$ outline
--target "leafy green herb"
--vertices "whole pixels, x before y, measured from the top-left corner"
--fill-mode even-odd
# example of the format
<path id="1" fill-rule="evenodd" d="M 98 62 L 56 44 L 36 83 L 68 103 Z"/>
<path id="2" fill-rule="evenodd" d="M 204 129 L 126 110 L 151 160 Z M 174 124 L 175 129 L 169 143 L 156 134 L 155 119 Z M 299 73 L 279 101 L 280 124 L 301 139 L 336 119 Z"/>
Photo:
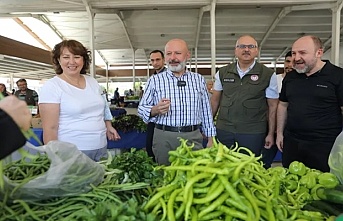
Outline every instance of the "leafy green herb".
<path id="1" fill-rule="evenodd" d="M 125 152 L 115 156 L 112 162 L 108 167 L 111 168 L 122 170 L 121 177 L 123 180 L 126 172 L 129 178 L 128 182 L 132 183 L 141 182 L 149 183 L 154 186 L 158 186 L 162 181 L 162 176 L 161 171 L 155 171 L 154 168 L 157 164 L 153 162 L 151 158 L 147 155 L 146 151 L 142 150 L 136 150 L 135 148 L 131 148 L 130 152 Z"/>
<path id="2" fill-rule="evenodd" d="M 127 115 L 120 116 L 118 117 L 113 119 L 112 121 L 112 125 L 116 130 L 126 132 L 130 132 L 136 130 L 140 132 L 146 132 L 147 128 L 147 126 L 144 122 L 139 116 L 133 114 L 129 114 Z"/>

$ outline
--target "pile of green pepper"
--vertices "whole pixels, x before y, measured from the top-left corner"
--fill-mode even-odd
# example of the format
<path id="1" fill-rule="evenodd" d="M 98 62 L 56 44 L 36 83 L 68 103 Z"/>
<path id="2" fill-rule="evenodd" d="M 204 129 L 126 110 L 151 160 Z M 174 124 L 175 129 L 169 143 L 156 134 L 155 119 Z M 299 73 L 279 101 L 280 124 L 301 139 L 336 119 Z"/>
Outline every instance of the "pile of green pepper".
<path id="1" fill-rule="evenodd" d="M 195 151 L 192 151 L 192 146 L 187 146 L 187 140 L 181 139 L 181 145 L 174 151 L 169 151 L 171 166 L 162 166 L 159 168 L 164 170 L 165 178 L 165 182 L 163 186 L 156 189 L 154 193 L 144 207 L 146 211 L 157 215 L 161 221 L 166 220 L 172 221 L 181 220 L 239 220 L 250 221 L 266 220 L 270 221 L 283 220 L 324 220 L 327 218 L 320 213 L 309 211 L 302 211 L 300 205 L 296 202 L 294 197 L 282 199 L 287 189 L 286 184 L 283 179 L 288 179 L 291 175 L 298 179 L 298 175 L 289 173 L 288 169 L 280 168 L 274 168 L 270 170 L 264 169 L 258 157 L 255 157 L 247 148 L 237 146 L 230 149 L 214 140 L 213 147 Z M 295 191 L 299 192 L 298 187 L 300 185 L 295 185 Z M 301 175 L 303 171 L 298 171 Z M 243 151 L 248 154 L 240 153 Z"/>
<path id="2" fill-rule="evenodd" d="M 339 181 L 335 175 L 327 172 L 324 173 L 320 171 L 315 169 L 311 169 L 307 167 L 301 162 L 293 161 L 289 166 L 289 168 L 275 167 L 268 169 L 271 173 L 277 174 L 279 177 L 281 182 L 280 189 L 280 197 L 282 201 L 295 208 L 302 208 L 308 201 L 315 200 L 319 199 L 317 195 L 317 189 L 321 187 L 330 188 L 336 187 L 339 183 Z"/>

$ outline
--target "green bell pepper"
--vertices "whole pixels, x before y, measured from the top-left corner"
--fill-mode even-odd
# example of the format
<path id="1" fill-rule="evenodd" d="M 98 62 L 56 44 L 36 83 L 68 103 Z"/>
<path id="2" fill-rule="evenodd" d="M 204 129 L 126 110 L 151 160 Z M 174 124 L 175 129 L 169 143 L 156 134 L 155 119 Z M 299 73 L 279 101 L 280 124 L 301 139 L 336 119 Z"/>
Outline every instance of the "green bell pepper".
<path id="1" fill-rule="evenodd" d="M 315 200 L 319 200 L 322 198 L 318 197 L 317 191 L 319 188 L 323 188 L 323 185 L 321 184 L 317 184 L 311 189 L 310 193 L 314 201 Z"/>
<path id="2" fill-rule="evenodd" d="M 304 193 L 305 192 L 310 193 L 310 190 L 304 186 L 300 186 L 298 193 Z"/>
<path id="3" fill-rule="evenodd" d="M 300 202 L 306 202 L 310 200 L 312 200 L 312 195 L 311 197 L 310 193 L 306 192 L 304 192 L 300 193 L 297 197 L 297 201 Z"/>
<path id="4" fill-rule="evenodd" d="M 316 176 L 317 179 L 318 175 L 322 174 L 323 173 L 319 170 L 315 169 L 310 169 L 310 173 L 311 173 Z M 309 172 L 308 171 L 308 173 L 309 173 Z"/>
<path id="5" fill-rule="evenodd" d="M 294 161 L 289 165 L 289 172 L 293 174 L 301 176 L 305 175 L 307 171 L 306 172 L 306 167 L 302 162 Z"/>
<path id="6" fill-rule="evenodd" d="M 316 176 L 318 175 L 314 174 L 313 174 L 310 172 L 300 178 L 300 181 L 299 181 L 301 185 L 305 186 L 309 189 L 312 189 L 316 184 Z"/>
<path id="7" fill-rule="evenodd" d="M 298 186 L 298 182 L 294 180 L 288 179 L 286 179 L 284 183 L 287 190 L 288 189 L 290 191 L 292 191 L 296 190 Z"/>
<path id="8" fill-rule="evenodd" d="M 293 180 L 297 182 L 299 181 L 299 177 L 297 175 L 293 174 L 288 174 L 286 177 L 287 180 Z"/>
<path id="9" fill-rule="evenodd" d="M 283 180 L 284 179 L 285 179 L 288 172 L 286 168 L 279 166 L 275 167 L 272 167 L 268 169 L 270 172 L 277 175 L 279 179 Z"/>
<path id="10" fill-rule="evenodd" d="M 324 172 L 326 173 L 323 173 L 319 175 L 318 176 L 318 180 L 319 184 L 320 184 L 327 188 L 332 188 L 336 187 L 339 183 L 339 181 L 337 177 L 333 174 L 328 172 Z"/>

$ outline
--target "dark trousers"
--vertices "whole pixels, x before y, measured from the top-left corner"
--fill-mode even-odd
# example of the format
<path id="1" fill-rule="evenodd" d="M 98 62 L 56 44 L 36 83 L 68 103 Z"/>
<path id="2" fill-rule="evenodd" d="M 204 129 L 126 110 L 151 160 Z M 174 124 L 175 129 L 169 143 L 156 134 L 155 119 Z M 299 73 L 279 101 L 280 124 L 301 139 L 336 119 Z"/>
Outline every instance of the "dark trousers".
<path id="1" fill-rule="evenodd" d="M 120 106 L 119 98 L 115 98 L 117 99 L 114 99 L 114 104 L 118 106 Z"/>
<path id="2" fill-rule="evenodd" d="M 262 161 L 264 165 L 264 166 L 266 169 L 270 168 L 278 151 L 278 148 L 276 144 L 275 144 L 269 149 L 263 148 L 261 152 L 262 156 Z"/>
<path id="3" fill-rule="evenodd" d="M 276 134 L 274 134 L 274 144 L 271 148 L 267 149 L 268 148 L 263 148 L 261 152 L 262 156 L 262 160 L 263 164 L 266 169 L 270 168 L 278 151 L 278 148 L 276 144 Z"/>
<path id="4" fill-rule="evenodd" d="M 289 167 L 290 163 L 294 161 L 298 161 L 304 163 L 308 167 L 313 169 L 317 169 L 323 172 L 329 172 L 330 170 L 328 163 L 328 158 L 334 143 L 334 141 L 327 142 L 309 141 L 300 140 L 293 137 L 285 133 L 283 143 L 283 148 L 282 163 L 284 167 Z"/>
<path id="5" fill-rule="evenodd" d="M 219 141 L 228 147 L 230 147 L 235 144 L 236 141 L 240 147 L 245 147 L 247 148 L 255 154 L 255 156 L 260 156 L 262 148 L 264 148 L 266 134 L 264 133 L 251 134 L 235 133 L 228 132 L 223 130 L 217 129 L 217 137 Z"/>
<path id="6" fill-rule="evenodd" d="M 155 156 L 152 150 L 153 139 L 154 133 L 155 123 L 149 122 L 147 126 L 147 130 L 146 145 L 146 149 L 148 156 L 152 158 L 155 163 Z"/>

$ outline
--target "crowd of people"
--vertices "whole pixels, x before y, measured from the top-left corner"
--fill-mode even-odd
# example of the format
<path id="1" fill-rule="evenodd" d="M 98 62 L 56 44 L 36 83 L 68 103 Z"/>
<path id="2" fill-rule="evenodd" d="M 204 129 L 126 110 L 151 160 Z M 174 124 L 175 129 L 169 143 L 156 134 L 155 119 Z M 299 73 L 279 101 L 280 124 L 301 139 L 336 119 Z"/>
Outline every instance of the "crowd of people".
<path id="1" fill-rule="evenodd" d="M 210 81 L 206 82 L 199 74 L 188 71 L 185 65 L 190 53 L 186 42 L 181 39 L 173 39 L 166 44 L 165 48 L 167 68 L 161 72 L 157 72 L 165 63 L 155 68 L 155 59 L 150 55 L 150 59 L 156 72 L 148 80 L 146 89 L 138 108 L 138 114 L 148 124 L 147 151 L 159 164 L 169 164 L 167 151 L 174 150 L 178 145 L 177 137 L 182 137 L 193 143 L 195 149 L 203 148 L 199 139 L 201 132 L 208 138 L 207 146 L 211 146 L 213 136 L 228 147 L 236 143 L 247 148 L 257 156 L 262 155 L 262 160 L 266 168 L 270 167 L 278 150 L 282 153 L 282 164 L 287 168 L 292 161 L 302 161 L 306 166 L 323 171 L 329 171 L 328 158 L 335 139 L 342 130 L 343 96 L 343 70 L 327 61 L 322 61 L 323 51 L 323 44 L 317 36 L 305 36 L 296 40 L 292 46 L 292 50 L 286 53 L 284 64 L 284 72 L 278 75 L 271 69 L 255 61 L 259 51 L 258 44 L 254 37 L 249 35 L 244 35 L 238 39 L 234 48 L 237 61 L 219 69 L 215 76 L 214 82 Z M 161 56 L 160 62 L 164 56 L 163 52 L 153 51 L 156 55 Z M 199 129 L 200 125 L 203 132 Z"/>
<path id="2" fill-rule="evenodd" d="M 264 166 L 269 168 L 278 150 L 282 152 L 282 164 L 287 168 L 292 161 L 302 161 L 306 166 L 323 171 L 329 171 L 328 158 L 335 139 L 342 130 L 343 96 L 343 69 L 321 59 L 324 52 L 324 45 L 317 36 L 303 36 L 293 43 L 291 51 L 285 55 L 284 73 L 278 75 L 271 69 L 256 61 L 259 51 L 258 43 L 252 35 L 240 36 L 233 48 L 237 61 L 219 69 L 212 80 L 207 82 L 201 74 L 188 70 L 186 64 L 191 56 L 187 43 L 182 39 L 171 39 L 166 43 L 164 52 L 157 50 L 150 52 L 150 59 L 154 72 L 147 82 L 145 89 L 141 88 L 140 100 L 137 114 L 148 124 L 146 146 L 148 154 L 159 164 L 168 165 L 168 152 L 177 148 L 180 142 L 178 138 L 181 137 L 194 144 L 194 150 L 211 147 L 214 138 L 229 147 L 236 143 L 247 148 L 257 156 L 262 155 Z M 6 124 L 11 125 L 9 133 L 18 133 L 19 128 L 27 129 L 30 115 L 24 114 L 23 104 L 38 105 L 43 124 L 44 144 L 54 139 L 73 143 L 90 158 L 96 161 L 106 156 L 107 139 L 118 140 L 120 136 L 110 123 L 112 118 L 106 99 L 102 95 L 101 88 L 94 78 L 85 75 L 90 65 L 90 53 L 81 43 L 73 40 L 65 40 L 55 46 L 52 52 L 52 58 L 56 73 L 55 77 L 47 81 L 41 89 L 39 98 L 35 91 L 28 89 L 24 78 L 16 82 L 19 90 L 14 93 L 21 101 L 11 96 L 0 101 L 0 114 L 5 116 L 1 122 L 1 126 Z M 12 142 L 10 138 L 2 137 L 15 148 L 24 142 L 24 138 Z M 10 95 L 2 83 L 0 89 L 4 97 Z M 17 109 L 7 107 L 9 103 L 17 105 Z M 113 96 L 119 98 L 118 87 Z M 9 153 L 1 151 L 0 158 Z"/>

